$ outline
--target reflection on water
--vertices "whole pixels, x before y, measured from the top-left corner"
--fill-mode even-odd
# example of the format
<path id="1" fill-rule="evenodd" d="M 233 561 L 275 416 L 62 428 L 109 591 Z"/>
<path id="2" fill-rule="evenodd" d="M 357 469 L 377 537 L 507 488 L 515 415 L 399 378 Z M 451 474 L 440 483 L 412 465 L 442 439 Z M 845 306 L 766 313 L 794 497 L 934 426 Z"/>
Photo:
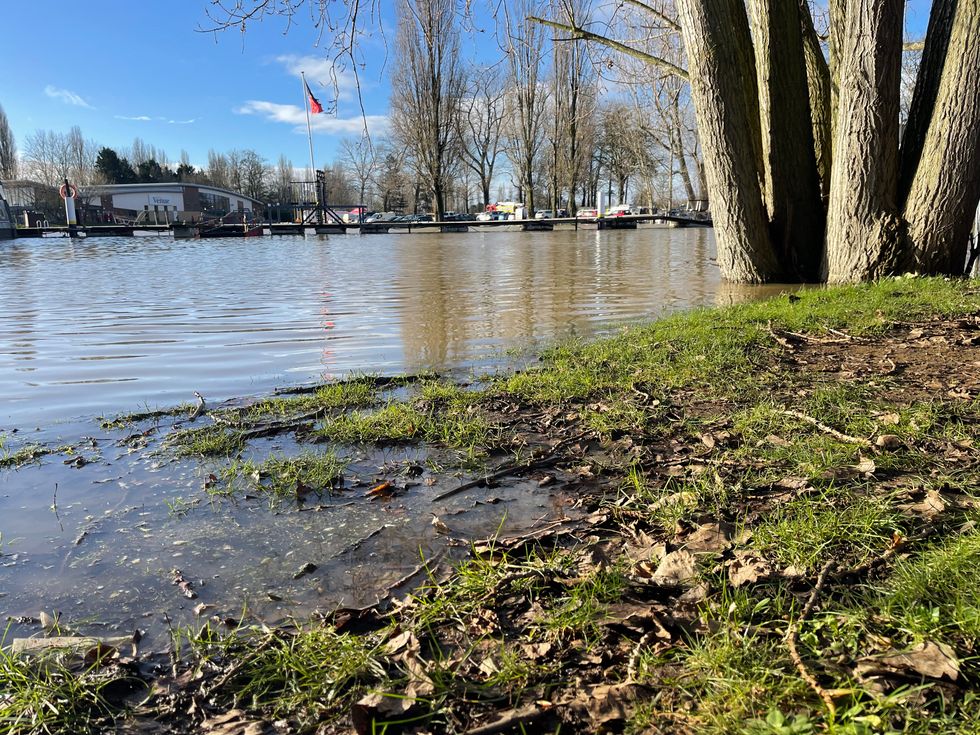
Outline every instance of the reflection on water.
<path id="1" fill-rule="evenodd" d="M 712 231 L 704 229 L 644 229 L 633 231 L 506 232 L 279 238 L 179 241 L 164 238 L 94 238 L 80 241 L 22 240 L 0 245 L 0 420 L 5 425 L 23 425 L 192 400 L 194 390 L 212 399 L 266 391 L 283 384 L 328 379 L 355 371 L 386 373 L 502 364 L 506 349 L 531 347 L 564 335 L 591 335 L 617 323 L 714 301 L 719 285 Z"/>

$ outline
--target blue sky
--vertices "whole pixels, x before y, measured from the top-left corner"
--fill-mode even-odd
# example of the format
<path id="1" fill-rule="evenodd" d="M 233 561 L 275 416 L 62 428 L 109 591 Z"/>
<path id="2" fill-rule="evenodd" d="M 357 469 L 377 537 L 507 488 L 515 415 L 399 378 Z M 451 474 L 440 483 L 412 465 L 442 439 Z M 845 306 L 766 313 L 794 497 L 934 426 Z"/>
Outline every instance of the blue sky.
<path id="1" fill-rule="evenodd" d="M 195 165 L 205 163 L 208 149 L 253 148 L 273 162 L 282 152 L 300 167 L 309 161 L 299 69 L 305 69 L 313 91 L 325 105 L 335 96 L 330 74 L 328 41 L 318 38 L 309 21 L 295 23 L 286 34 L 284 21 L 275 17 L 250 25 L 246 34 L 233 30 L 218 34 L 201 33 L 196 29 L 207 25 L 208 0 L 174 0 L 152 3 L 141 0 L 34 0 L 30 2 L 3 2 L 4 30 L 0 44 L 0 99 L 19 142 L 37 128 L 64 131 L 77 123 L 86 136 L 111 147 L 128 147 L 136 136 L 164 150 L 175 161 L 184 148 Z M 360 73 L 364 110 L 373 135 L 384 131 L 390 90 L 386 79 L 391 63 L 385 38 L 378 32 L 361 42 L 364 68 Z M 347 72 L 341 75 L 336 114 L 314 116 L 317 166 L 333 158 L 340 139 L 359 135 L 364 121 Z M 924 33 L 930 0 L 910 0 L 907 9 L 907 31 L 911 36 Z M 464 54 L 494 53 L 493 33 L 465 33 Z M 393 2 L 382 0 L 380 24 L 393 39 Z"/>
<path id="2" fill-rule="evenodd" d="M 135 136 L 165 150 L 173 161 L 186 149 L 193 163 L 205 163 L 208 149 L 254 148 L 272 162 L 283 152 L 300 167 L 309 160 L 299 69 L 305 69 L 311 87 L 324 105 L 335 96 L 328 70 L 328 52 L 320 46 L 310 24 L 297 23 L 285 34 L 282 20 L 270 18 L 250 26 L 244 35 L 234 30 L 215 35 L 195 30 L 206 23 L 207 0 L 170 0 L 161 4 L 135 0 L 35 0 L 3 3 L 4 32 L 0 50 L 0 99 L 18 142 L 38 128 L 64 131 L 77 123 L 87 137 L 107 146 L 128 147 Z M 359 106 L 343 74 L 336 116 L 314 116 L 317 165 L 332 158 L 337 142 L 345 136 L 358 136 L 363 125 Z M 365 111 L 375 134 L 383 128 L 390 92 L 383 73 L 384 41 L 378 36 L 363 45 L 366 68 L 360 73 Z"/>

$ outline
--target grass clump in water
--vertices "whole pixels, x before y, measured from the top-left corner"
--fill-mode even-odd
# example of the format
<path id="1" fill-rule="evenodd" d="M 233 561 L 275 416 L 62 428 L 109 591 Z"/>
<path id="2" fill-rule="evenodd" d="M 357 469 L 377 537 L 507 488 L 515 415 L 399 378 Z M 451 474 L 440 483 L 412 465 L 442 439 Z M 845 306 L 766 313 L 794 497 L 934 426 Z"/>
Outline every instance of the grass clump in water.
<path id="1" fill-rule="evenodd" d="M 238 452 L 245 447 L 245 439 L 241 431 L 218 425 L 211 425 L 203 427 L 185 430 L 176 433 L 170 438 L 170 442 L 178 456 L 229 456 Z"/>
<path id="2" fill-rule="evenodd" d="M 2 442 L 0 442 L 0 469 L 20 467 L 27 464 L 38 462 L 40 458 L 51 453 L 51 450 L 39 444 L 30 444 L 23 446 L 16 450 L 10 450 L 5 448 Z"/>
<path id="3" fill-rule="evenodd" d="M 331 452 L 319 453 L 306 453 L 295 457 L 273 456 L 258 464 L 250 460 L 234 463 L 222 473 L 225 480 L 229 483 L 228 488 L 236 480 L 244 478 L 250 481 L 252 486 L 276 498 L 299 496 L 308 492 L 324 493 L 334 488 L 339 484 L 348 463 Z"/>
<path id="4" fill-rule="evenodd" d="M 412 405 L 402 402 L 391 402 L 376 411 L 364 413 L 352 412 L 325 419 L 316 432 L 319 437 L 332 441 L 342 443 L 425 441 L 439 443 L 452 448 L 473 452 L 493 441 L 496 433 L 485 417 L 463 400 L 451 400 L 448 404 L 436 407 L 432 405 Z"/>

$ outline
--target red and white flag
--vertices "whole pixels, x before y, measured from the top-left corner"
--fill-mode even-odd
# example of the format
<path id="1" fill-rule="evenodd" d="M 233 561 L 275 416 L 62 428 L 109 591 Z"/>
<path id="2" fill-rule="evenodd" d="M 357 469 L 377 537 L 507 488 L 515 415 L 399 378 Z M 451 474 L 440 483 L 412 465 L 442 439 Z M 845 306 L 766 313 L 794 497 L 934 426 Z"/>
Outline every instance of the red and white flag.
<path id="1" fill-rule="evenodd" d="M 321 104 L 313 94 L 308 85 L 304 80 L 305 89 L 309 99 L 310 111 L 315 114 L 324 112 Z"/>

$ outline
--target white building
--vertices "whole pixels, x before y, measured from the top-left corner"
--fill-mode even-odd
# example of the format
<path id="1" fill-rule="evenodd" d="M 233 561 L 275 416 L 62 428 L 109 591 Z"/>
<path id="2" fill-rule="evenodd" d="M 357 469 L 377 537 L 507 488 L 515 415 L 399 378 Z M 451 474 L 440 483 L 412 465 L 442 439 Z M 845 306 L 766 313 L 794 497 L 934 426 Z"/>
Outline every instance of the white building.
<path id="1" fill-rule="evenodd" d="M 138 219 L 142 222 L 164 224 L 175 221 L 191 222 L 230 215 L 233 219 L 237 213 L 248 218 L 259 215 L 264 207 L 262 202 L 237 192 L 204 184 L 176 182 L 164 183 L 150 183 L 97 185 L 82 187 L 79 197 L 85 204 L 98 207 L 116 219 L 134 220 Z"/>

